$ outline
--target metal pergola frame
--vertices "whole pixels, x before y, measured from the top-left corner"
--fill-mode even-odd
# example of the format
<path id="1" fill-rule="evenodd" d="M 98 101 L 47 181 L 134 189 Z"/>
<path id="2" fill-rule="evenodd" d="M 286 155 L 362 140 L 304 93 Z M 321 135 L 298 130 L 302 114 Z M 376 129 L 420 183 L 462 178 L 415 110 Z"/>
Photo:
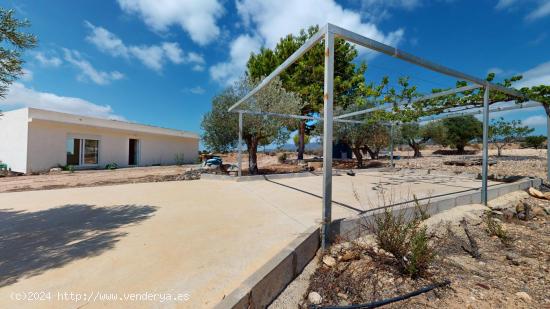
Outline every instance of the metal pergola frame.
<path id="1" fill-rule="evenodd" d="M 309 39 L 305 43 L 246 95 L 228 109 L 229 112 L 239 112 L 239 154 L 238 175 L 242 176 L 242 136 L 243 114 L 250 114 L 323 121 L 323 188 L 321 240 L 323 250 L 328 247 L 330 230 L 332 207 L 332 162 L 333 122 L 363 123 L 362 121 L 342 119 L 350 117 L 389 108 L 395 105 L 384 105 L 333 117 L 334 83 L 334 39 L 337 37 L 367 48 L 405 61 L 432 71 L 472 83 L 472 85 L 435 93 L 411 100 L 398 102 L 397 106 L 482 88 L 484 88 L 483 106 L 481 111 L 474 112 L 483 114 L 483 137 L 482 182 L 481 194 L 483 203 L 487 205 L 488 161 L 488 145 L 489 115 L 490 111 L 496 111 L 511 110 L 512 108 L 489 109 L 489 90 L 495 90 L 520 99 L 526 99 L 525 95 L 514 89 L 508 88 L 467 74 L 424 59 L 332 24 L 328 23 Z M 322 39 L 325 40 L 324 96 L 323 117 L 317 117 L 244 110 L 235 110 L 239 105 L 251 98 Z M 540 106 L 541 103 L 535 102 L 524 103 L 520 108 Z M 457 112 L 449 112 L 450 117 L 462 116 L 469 111 L 463 111 Z M 550 123 L 547 118 L 547 129 L 550 136 Z M 548 145 L 547 153 L 550 161 L 550 145 Z M 550 180 L 550 168 L 547 176 Z M 530 103 L 534 106 L 526 106 Z"/>

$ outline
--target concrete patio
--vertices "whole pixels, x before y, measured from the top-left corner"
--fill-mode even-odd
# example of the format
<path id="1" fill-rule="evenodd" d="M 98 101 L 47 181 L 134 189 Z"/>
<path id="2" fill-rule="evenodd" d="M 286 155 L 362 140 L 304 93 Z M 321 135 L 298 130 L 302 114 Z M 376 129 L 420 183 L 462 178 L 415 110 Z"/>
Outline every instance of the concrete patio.
<path id="1" fill-rule="evenodd" d="M 322 176 L 239 182 L 206 180 L 131 184 L 108 186 L 7 193 L 0 193 L 0 308 L 10 308 L 22 306 L 34 308 L 118 307 L 122 304 L 134 307 L 180 307 L 187 308 L 212 307 L 287 244 L 310 227 L 319 224 L 321 214 Z M 430 175 L 408 172 L 393 173 L 378 171 L 359 172 L 355 177 L 344 175 L 334 177 L 333 219 L 347 217 L 382 204 L 381 190 L 392 203 L 411 199 L 413 192 L 419 199 L 479 188 L 480 181 L 458 176 Z M 189 298 L 184 301 L 160 303 L 156 301 L 94 300 L 96 293 L 147 293 L 186 293 Z M 13 293 L 51 291 L 52 299 L 47 301 L 13 300 Z M 58 299 L 58 292 L 85 293 L 93 298 L 75 302 Z"/>

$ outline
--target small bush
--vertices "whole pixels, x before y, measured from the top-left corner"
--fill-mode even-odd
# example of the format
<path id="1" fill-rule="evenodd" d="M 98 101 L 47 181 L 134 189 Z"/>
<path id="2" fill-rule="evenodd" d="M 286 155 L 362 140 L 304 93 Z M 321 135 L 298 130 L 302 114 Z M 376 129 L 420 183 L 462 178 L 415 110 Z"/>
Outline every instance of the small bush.
<path id="1" fill-rule="evenodd" d="M 286 162 L 287 158 L 287 153 L 283 152 L 277 155 L 277 159 L 280 164 L 281 162 L 281 164 Z"/>
<path id="2" fill-rule="evenodd" d="M 59 165 L 59 166 L 63 171 L 67 171 L 73 173 L 75 171 L 75 167 L 72 165 Z"/>
<path id="3" fill-rule="evenodd" d="M 430 214 L 428 213 L 429 203 L 422 205 L 419 201 L 416 195 L 413 195 L 413 197 L 415 205 L 415 219 L 418 220 L 425 220 L 429 218 L 430 218 Z"/>
<path id="4" fill-rule="evenodd" d="M 502 242 L 506 244 L 510 239 L 506 230 L 503 228 L 501 223 L 495 219 L 493 215 L 491 213 L 487 213 L 485 217 L 485 223 L 487 227 L 487 233 L 491 236 L 495 236 L 499 238 Z"/>
<path id="5" fill-rule="evenodd" d="M 429 238 L 426 227 L 421 225 L 421 221 L 415 213 L 410 219 L 403 211 L 396 215 L 391 210 L 386 210 L 384 214 L 374 219 L 374 233 L 377 241 L 380 248 L 392 254 L 398 263 L 400 271 L 414 278 L 418 277 L 423 275 L 435 258 L 435 251 L 433 247 L 429 242 Z"/>
<path id="6" fill-rule="evenodd" d="M 105 169 L 112 170 L 114 170 L 118 168 L 118 165 L 116 163 L 112 162 L 110 163 L 108 163 L 105 167 Z"/>
<path id="7" fill-rule="evenodd" d="M 527 136 L 522 144 L 523 147 L 529 148 L 533 148 L 538 149 L 543 147 L 545 142 L 546 142 L 546 136 L 540 135 L 536 136 Z"/>

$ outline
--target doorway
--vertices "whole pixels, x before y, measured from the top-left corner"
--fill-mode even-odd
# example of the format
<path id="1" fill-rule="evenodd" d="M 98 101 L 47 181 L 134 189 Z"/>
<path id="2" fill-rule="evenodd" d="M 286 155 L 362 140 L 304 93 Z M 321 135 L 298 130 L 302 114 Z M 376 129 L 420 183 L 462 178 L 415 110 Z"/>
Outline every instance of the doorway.
<path id="1" fill-rule="evenodd" d="M 137 139 L 129 139 L 129 152 L 128 165 L 132 166 L 134 165 L 138 165 L 139 157 L 138 158 L 139 152 L 139 140 Z"/>

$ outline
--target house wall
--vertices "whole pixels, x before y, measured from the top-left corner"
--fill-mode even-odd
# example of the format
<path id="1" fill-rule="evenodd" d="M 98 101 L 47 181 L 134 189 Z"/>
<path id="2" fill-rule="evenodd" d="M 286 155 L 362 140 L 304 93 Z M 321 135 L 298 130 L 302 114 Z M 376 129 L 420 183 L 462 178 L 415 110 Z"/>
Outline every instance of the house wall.
<path id="1" fill-rule="evenodd" d="M 27 154 L 28 117 L 28 109 L 20 109 L 15 111 L 5 112 L 0 118 L 0 160 L 8 165 L 8 167 L 13 171 L 24 173 L 26 172 Z"/>
<path id="2" fill-rule="evenodd" d="M 176 164 L 176 154 L 184 153 L 185 163 L 194 163 L 198 156 L 198 139 L 141 133 L 80 125 L 74 125 L 36 119 L 29 123 L 29 171 L 43 171 L 59 165 L 66 165 L 66 143 L 68 138 L 86 138 L 99 140 L 99 168 L 104 168 L 107 163 L 115 163 L 120 167 L 128 167 L 129 139 L 138 139 L 140 144 L 139 166 L 146 166 L 156 164 L 167 165 Z"/>

